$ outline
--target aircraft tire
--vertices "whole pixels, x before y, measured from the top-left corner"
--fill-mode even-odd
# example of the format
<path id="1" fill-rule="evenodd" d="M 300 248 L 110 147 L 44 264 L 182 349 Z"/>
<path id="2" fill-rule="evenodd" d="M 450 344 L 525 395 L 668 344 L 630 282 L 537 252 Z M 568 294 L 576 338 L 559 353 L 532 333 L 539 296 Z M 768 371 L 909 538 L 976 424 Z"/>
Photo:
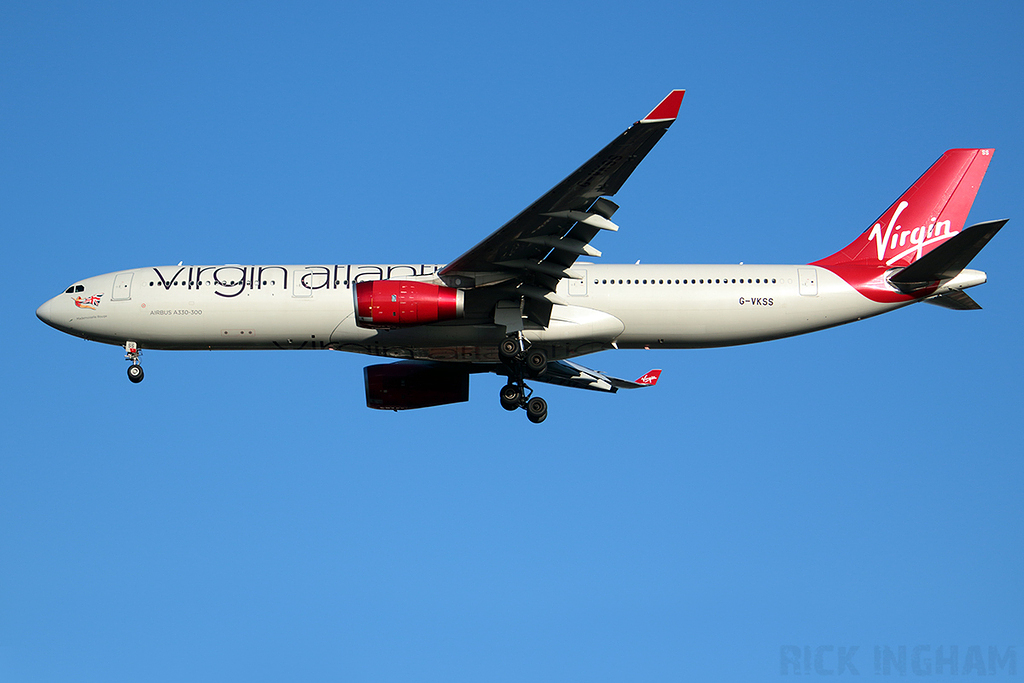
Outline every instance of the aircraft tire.
<path id="1" fill-rule="evenodd" d="M 518 386 L 511 384 L 506 384 L 500 391 L 499 398 L 501 406 L 506 410 L 513 411 L 519 407 L 521 400 L 522 394 Z"/>
<path id="2" fill-rule="evenodd" d="M 526 366 L 531 375 L 538 376 L 545 372 L 547 364 L 547 357 L 544 351 L 538 349 L 528 353 L 526 359 Z"/>
<path id="3" fill-rule="evenodd" d="M 533 397 L 527 404 L 526 409 L 529 420 L 533 423 L 538 424 L 542 422 L 546 419 L 548 410 L 546 402 L 543 398 L 537 397 Z"/>
<path id="4" fill-rule="evenodd" d="M 503 340 L 499 346 L 499 355 L 503 361 L 508 361 L 515 359 L 519 352 L 519 346 L 516 340 L 508 337 L 507 339 Z"/>
<path id="5" fill-rule="evenodd" d="M 131 382 L 136 384 L 142 381 L 144 377 L 144 372 L 141 365 L 131 364 L 127 371 L 128 377 Z"/>

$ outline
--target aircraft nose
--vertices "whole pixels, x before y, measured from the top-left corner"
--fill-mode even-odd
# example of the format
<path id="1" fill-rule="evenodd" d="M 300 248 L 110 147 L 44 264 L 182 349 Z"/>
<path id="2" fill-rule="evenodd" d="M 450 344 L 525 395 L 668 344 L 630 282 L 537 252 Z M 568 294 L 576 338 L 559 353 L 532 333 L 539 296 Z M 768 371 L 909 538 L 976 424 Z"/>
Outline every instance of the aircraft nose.
<path id="1" fill-rule="evenodd" d="M 48 300 L 36 309 L 36 316 L 43 322 L 52 326 L 52 319 L 50 309 L 52 300 Z"/>

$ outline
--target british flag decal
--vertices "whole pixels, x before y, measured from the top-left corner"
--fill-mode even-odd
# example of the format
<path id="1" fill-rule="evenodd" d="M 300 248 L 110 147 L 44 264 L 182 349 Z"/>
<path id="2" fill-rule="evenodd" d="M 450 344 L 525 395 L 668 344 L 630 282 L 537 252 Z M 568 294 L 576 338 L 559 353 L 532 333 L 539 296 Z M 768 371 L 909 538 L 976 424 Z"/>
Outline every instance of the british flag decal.
<path id="1" fill-rule="evenodd" d="M 75 297 L 74 302 L 77 308 L 91 309 L 95 310 L 98 306 L 103 295 L 99 294 L 84 298 L 82 297 Z"/>

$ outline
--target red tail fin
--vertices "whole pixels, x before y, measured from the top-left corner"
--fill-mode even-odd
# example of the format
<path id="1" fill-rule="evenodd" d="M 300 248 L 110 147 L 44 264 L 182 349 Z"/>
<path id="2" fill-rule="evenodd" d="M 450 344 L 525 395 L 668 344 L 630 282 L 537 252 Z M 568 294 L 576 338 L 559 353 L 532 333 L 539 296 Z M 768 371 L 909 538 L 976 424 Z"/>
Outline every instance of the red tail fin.
<path id="1" fill-rule="evenodd" d="M 849 245 L 840 251 L 813 264 L 827 267 L 848 264 L 876 266 L 907 266 L 961 231 L 992 156 L 993 149 L 953 149 L 947 151 L 890 207 L 883 213 L 873 225 Z"/>

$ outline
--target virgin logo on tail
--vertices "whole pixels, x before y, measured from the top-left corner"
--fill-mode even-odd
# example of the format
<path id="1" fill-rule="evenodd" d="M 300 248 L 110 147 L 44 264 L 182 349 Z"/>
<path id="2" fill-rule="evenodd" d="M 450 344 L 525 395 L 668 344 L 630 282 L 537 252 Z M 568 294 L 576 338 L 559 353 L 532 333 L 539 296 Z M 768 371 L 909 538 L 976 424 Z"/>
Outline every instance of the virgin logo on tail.
<path id="1" fill-rule="evenodd" d="M 959 231 L 951 230 L 951 220 L 935 222 L 936 218 L 932 217 L 929 226 L 922 225 L 906 231 L 896 224 L 899 217 L 910 204 L 906 201 L 901 201 L 895 211 L 883 235 L 880 223 L 876 223 L 869 232 L 867 237 L 869 241 L 874 240 L 879 261 L 884 261 L 886 253 L 906 246 L 909 242 L 910 246 L 885 260 L 886 265 L 890 266 L 911 254 L 916 252 L 915 260 L 922 256 L 925 248 L 933 244 L 944 241 L 956 235 Z"/>
<path id="2" fill-rule="evenodd" d="M 874 224 L 843 249 L 814 263 L 827 267 L 849 264 L 876 265 L 881 267 L 906 266 L 918 261 L 938 246 L 961 232 L 992 156 L 992 149 L 952 149 L 946 151 L 899 199 L 883 212 Z"/>
<path id="3" fill-rule="evenodd" d="M 662 371 L 659 368 L 646 373 L 635 381 L 638 384 L 650 386 L 654 386 L 657 382 Z"/>

